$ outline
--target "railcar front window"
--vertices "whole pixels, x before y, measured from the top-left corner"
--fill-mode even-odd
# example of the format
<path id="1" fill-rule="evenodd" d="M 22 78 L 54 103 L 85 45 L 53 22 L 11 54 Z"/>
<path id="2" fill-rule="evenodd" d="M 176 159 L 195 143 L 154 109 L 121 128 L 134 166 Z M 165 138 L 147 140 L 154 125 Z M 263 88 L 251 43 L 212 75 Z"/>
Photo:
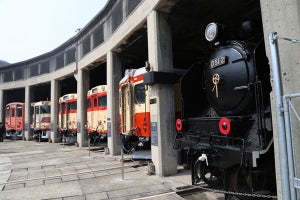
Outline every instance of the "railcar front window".
<path id="1" fill-rule="evenodd" d="M 10 106 L 7 106 L 5 112 L 5 117 L 9 117 L 10 115 Z"/>
<path id="2" fill-rule="evenodd" d="M 98 100 L 99 106 L 104 107 L 102 106 L 107 106 L 107 96 L 102 96 L 97 98 L 99 99 Z"/>
<path id="3" fill-rule="evenodd" d="M 134 89 L 135 104 L 140 104 L 145 103 L 145 87 L 143 83 L 136 85 Z"/>
<path id="4" fill-rule="evenodd" d="M 20 105 L 18 105 L 17 108 L 16 116 L 18 117 L 22 117 L 22 106 Z"/>
<path id="5" fill-rule="evenodd" d="M 77 102 L 71 102 L 69 108 L 69 110 L 77 110 Z"/>
<path id="6" fill-rule="evenodd" d="M 41 113 L 45 114 L 46 113 L 50 113 L 50 106 L 41 106 Z"/>

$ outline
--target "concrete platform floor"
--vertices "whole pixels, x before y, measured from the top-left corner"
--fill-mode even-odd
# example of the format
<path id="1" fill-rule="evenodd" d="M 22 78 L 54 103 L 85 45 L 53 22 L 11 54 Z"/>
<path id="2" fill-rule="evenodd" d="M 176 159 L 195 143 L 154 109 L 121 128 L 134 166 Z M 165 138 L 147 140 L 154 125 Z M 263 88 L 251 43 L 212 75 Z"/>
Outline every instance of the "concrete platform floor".
<path id="1" fill-rule="evenodd" d="M 142 164 L 130 161 L 130 156 L 125 156 L 124 168 L 122 168 L 121 156 L 111 156 L 103 151 L 89 151 L 89 147 L 84 147 L 80 148 L 73 145 L 63 145 L 59 143 L 38 142 L 34 141 L 9 140 L 5 139 L 4 142 L 0 142 L 0 200 L 38 200 L 42 199 L 69 200 L 90 200 L 111 199 L 115 200 L 128 199 L 148 199 L 152 200 L 159 199 L 185 199 L 175 193 L 176 188 L 185 186 L 191 184 L 190 171 L 182 168 L 178 167 L 178 174 L 166 177 L 160 177 L 156 175 L 148 175 L 148 168 L 147 163 Z M 216 200 L 223 199 L 221 194 L 208 193 L 204 192 L 201 199 Z"/>

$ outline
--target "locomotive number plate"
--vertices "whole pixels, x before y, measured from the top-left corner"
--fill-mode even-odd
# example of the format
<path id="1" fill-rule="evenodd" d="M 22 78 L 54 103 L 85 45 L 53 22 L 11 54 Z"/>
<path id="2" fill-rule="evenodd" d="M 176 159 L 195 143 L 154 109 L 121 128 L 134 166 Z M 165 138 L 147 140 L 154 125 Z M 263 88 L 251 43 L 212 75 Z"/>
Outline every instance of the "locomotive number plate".
<path id="1" fill-rule="evenodd" d="M 216 58 L 215 58 L 210 61 L 210 67 L 213 68 L 226 64 L 226 56 L 221 56 Z"/>

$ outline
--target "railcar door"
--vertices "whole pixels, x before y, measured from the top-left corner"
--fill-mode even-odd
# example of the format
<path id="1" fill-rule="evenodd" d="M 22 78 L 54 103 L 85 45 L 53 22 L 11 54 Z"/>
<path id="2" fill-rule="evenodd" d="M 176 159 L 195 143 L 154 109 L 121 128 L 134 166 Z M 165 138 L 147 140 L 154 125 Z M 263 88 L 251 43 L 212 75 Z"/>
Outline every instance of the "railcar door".
<path id="1" fill-rule="evenodd" d="M 15 105 L 12 105 L 11 107 L 11 111 L 10 115 L 11 113 L 10 118 L 10 129 L 14 129 L 15 131 L 16 127 L 16 109 Z"/>
<path id="2" fill-rule="evenodd" d="M 60 125 L 61 129 L 65 129 L 66 127 L 66 122 L 65 124 L 66 118 L 66 103 L 64 102 L 62 102 L 60 106 L 61 106 L 61 111 L 60 120 L 61 118 L 60 123 Z"/>
<path id="3" fill-rule="evenodd" d="M 87 101 L 87 128 L 88 132 L 91 132 L 92 128 L 92 115 L 91 117 L 93 109 L 92 108 L 92 97 L 90 96 L 88 96 Z"/>
<path id="4" fill-rule="evenodd" d="M 6 106 L 5 117 L 5 126 L 6 130 L 11 130 L 11 119 L 12 113 L 11 115 L 12 109 L 12 105 L 8 105 Z"/>
<path id="5" fill-rule="evenodd" d="M 39 106 L 35 106 L 34 109 L 34 115 L 33 119 L 34 123 L 34 127 L 32 128 L 37 129 L 39 129 L 40 128 L 39 123 L 40 121 L 39 112 L 40 114 L 39 110 Z"/>
<path id="6" fill-rule="evenodd" d="M 121 86 L 121 92 L 120 97 L 121 97 L 120 101 L 121 123 L 122 124 L 121 129 L 122 133 L 128 133 L 131 129 L 133 124 L 132 107 L 132 85 L 130 82 Z"/>
<path id="7" fill-rule="evenodd" d="M 22 104 L 18 104 L 16 105 L 15 114 L 15 124 L 16 130 L 23 130 L 24 124 L 24 113 L 23 106 Z"/>
<path id="8" fill-rule="evenodd" d="M 67 128 L 72 131 L 76 131 L 77 127 L 76 120 L 77 122 L 77 99 L 75 100 L 70 101 L 67 103 L 67 107 L 66 110 L 67 108 L 66 118 Z"/>
<path id="9" fill-rule="evenodd" d="M 138 127 L 139 128 L 135 130 L 135 134 L 138 136 L 149 137 L 151 136 L 150 125 L 150 112 L 149 107 L 150 105 L 148 91 L 149 93 L 149 90 L 145 90 L 145 86 L 143 82 L 140 82 L 135 84 L 134 91 L 134 102 L 133 100 L 134 109 L 133 115 L 134 121 L 134 127 Z"/>
<path id="10" fill-rule="evenodd" d="M 99 108 L 98 115 L 99 124 L 98 131 L 101 133 L 107 133 L 107 125 L 106 121 L 107 119 L 107 97 L 106 93 L 104 96 L 102 93 L 102 95 L 98 97 L 98 110 Z"/>
<path id="11" fill-rule="evenodd" d="M 97 131 L 98 125 L 97 120 L 98 122 L 98 106 L 97 97 L 96 95 L 92 95 L 92 110 L 91 115 L 92 125 L 92 129 L 95 131 Z"/>

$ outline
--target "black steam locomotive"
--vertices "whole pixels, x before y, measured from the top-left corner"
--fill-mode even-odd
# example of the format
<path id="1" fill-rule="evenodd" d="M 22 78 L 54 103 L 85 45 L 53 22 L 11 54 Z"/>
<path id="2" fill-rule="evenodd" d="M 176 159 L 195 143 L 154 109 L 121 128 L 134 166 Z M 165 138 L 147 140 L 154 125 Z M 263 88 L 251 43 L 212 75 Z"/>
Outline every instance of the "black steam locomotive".
<path id="1" fill-rule="evenodd" d="M 192 179 L 192 185 L 203 181 L 210 187 L 224 190 L 226 200 L 232 198 L 249 199 L 249 195 L 259 198 L 276 194 L 276 187 L 273 140 L 270 100 L 271 87 L 270 82 L 270 69 L 266 55 L 262 31 L 256 28 L 255 23 L 246 20 L 239 30 L 240 34 L 234 35 L 239 40 L 228 40 L 232 35 L 226 33 L 226 26 L 216 23 L 210 23 L 205 29 L 205 37 L 211 46 L 211 55 L 206 62 L 198 63 L 191 66 L 181 79 L 182 105 L 182 114 L 181 119 L 177 119 L 176 124 L 177 133 L 173 147 L 187 153 L 187 162 L 191 169 Z"/>

